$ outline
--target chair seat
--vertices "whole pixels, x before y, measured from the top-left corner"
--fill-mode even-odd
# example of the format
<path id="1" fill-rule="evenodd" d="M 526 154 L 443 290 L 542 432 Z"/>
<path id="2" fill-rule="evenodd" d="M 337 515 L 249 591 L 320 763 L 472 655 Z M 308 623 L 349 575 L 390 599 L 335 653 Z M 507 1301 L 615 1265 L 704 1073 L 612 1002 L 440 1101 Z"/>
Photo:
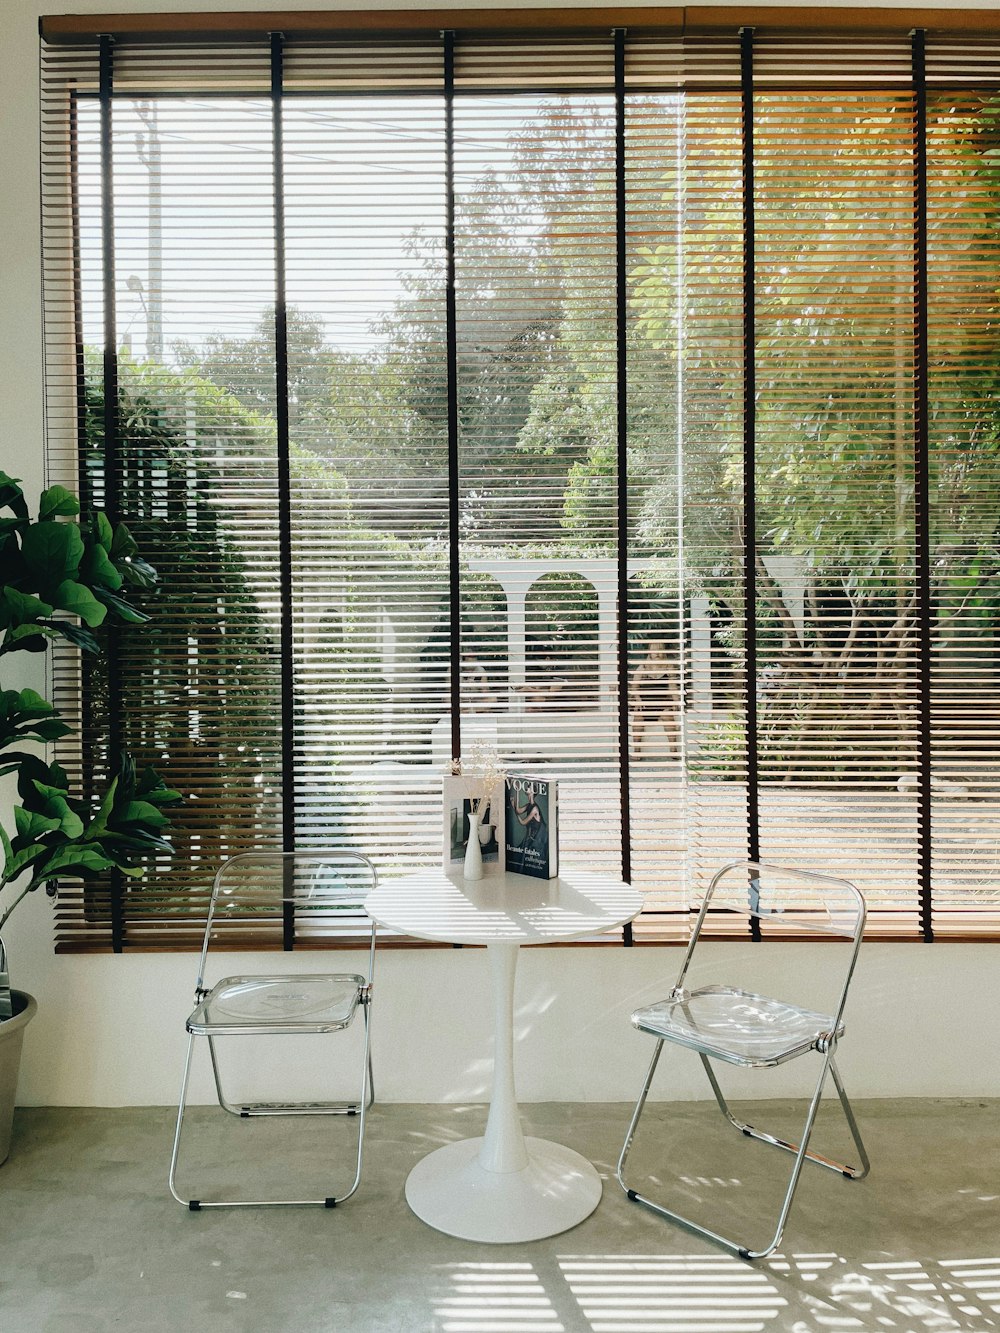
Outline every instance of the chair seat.
<path id="1" fill-rule="evenodd" d="M 242 1032 L 259 1034 L 298 1033 L 326 1033 L 346 1028 L 354 1017 L 366 979 L 359 975 L 306 974 L 295 976 L 232 976 L 219 981 L 198 1005 L 187 1020 L 187 1031 L 194 1035 L 218 1036 Z"/>
<path id="2" fill-rule="evenodd" d="M 776 1065 L 813 1049 L 832 1028 L 833 1020 L 830 1016 L 804 1009 L 755 993 L 723 986 L 708 986 L 669 998 L 632 1014 L 632 1021 L 640 1030 L 737 1065 L 752 1067 Z M 837 1032 L 838 1039 L 844 1031 L 842 1023 Z"/>

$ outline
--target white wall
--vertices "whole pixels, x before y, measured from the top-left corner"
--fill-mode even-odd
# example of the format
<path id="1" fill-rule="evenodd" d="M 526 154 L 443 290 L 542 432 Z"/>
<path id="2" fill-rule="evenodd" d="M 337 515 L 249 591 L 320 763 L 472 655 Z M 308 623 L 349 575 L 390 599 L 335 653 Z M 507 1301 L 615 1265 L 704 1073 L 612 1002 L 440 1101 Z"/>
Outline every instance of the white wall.
<path id="1" fill-rule="evenodd" d="M 35 994 L 42 1008 L 26 1040 L 19 1099 L 26 1104 L 106 1105 L 170 1103 L 175 1097 L 196 960 L 191 955 L 55 956 L 52 951 L 51 905 L 41 897 L 24 905 L 8 934 L 14 983 Z M 849 1036 L 842 1049 L 841 1064 L 855 1094 L 872 1096 L 1000 1096 L 996 1033 L 1000 1031 L 1000 948 L 987 946 L 872 945 L 863 953 L 854 987 Z M 0 48 L 0 465 L 37 491 L 42 479 L 40 288 L 39 269 L 37 17 L 42 13 L 277 7 L 277 0 L 249 0 L 213 5 L 190 0 L 2 0 L 4 40 Z M 675 949 L 532 949 L 522 952 L 517 1001 L 519 1090 L 523 1099 L 625 1100 L 635 1091 L 650 1044 L 628 1026 L 628 1012 L 662 994 L 679 960 Z M 482 951 L 385 951 L 381 957 L 374 1033 L 380 1096 L 387 1100 L 480 1100 L 487 1094 L 489 1017 L 486 961 Z M 831 967 L 831 946 L 760 946 L 716 945 L 716 953 L 754 965 L 774 993 L 794 994 L 797 980 L 820 976 Z M 664 1069 L 659 1095 L 704 1096 L 695 1059 L 677 1058 Z M 794 1064 L 757 1081 L 765 1095 L 801 1087 Z M 331 8 L 328 0 L 294 0 L 294 8 Z M 200 1076 L 195 1097 L 209 1097 L 208 1084 Z M 309 960 L 296 954 L 294 966 L 309 968 Z M 235 955 L 226 964 L 235 973 L 241 964 Z"/>

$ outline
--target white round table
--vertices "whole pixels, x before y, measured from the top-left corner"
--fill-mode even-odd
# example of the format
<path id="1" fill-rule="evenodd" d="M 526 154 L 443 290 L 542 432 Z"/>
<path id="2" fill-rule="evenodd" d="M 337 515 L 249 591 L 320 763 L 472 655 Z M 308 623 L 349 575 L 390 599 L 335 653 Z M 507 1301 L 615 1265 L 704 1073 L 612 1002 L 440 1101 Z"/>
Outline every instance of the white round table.
<path id="1" fill-rule="evenodd" d="M 368 897 L 366 908 L 379 925 L 423 940 L 486 946 L 491 967 L 494 1020 L 494 1067 L 493 1088 L 485 1136 L 445 1145 L 421 1160 L 406 1179 L 406 1199 L 415 1215 L 442 1232 L 462 1239 L 496 1243 L 534 1240 L 557 1234 L 579 1223 L 595 1209 L 602 1195 L 602 1179 L 589 1161 L 562 1145 L 522 1135 L 515 1091 L 513 1059 L 513 994 L 519 946 L 581 939 L 622 925 L 640 912 L 641 898 L 630 885 L 601 875 L 571 871 L 549 882 L 487 869 L 483 879 L 472 881 L 431 869 L 381 884 Z"/>

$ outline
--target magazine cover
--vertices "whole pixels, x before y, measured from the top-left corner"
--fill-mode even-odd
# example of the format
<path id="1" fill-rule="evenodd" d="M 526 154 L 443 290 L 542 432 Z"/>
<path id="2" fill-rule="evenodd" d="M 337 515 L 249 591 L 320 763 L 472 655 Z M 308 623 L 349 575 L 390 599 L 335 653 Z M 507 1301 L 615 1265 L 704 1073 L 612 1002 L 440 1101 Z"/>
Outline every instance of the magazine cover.
<path id="1" fill-rule="evenodd" d="M 511 775 L 505 779 L 505 863 L 507 871 L 545 879 L 558 877 L 558 843 L 556 782 L 527 776 Z"/>
<path id="2" fill-rule="evenodd" d="M 443 781 L 443 867 L 446 872 L 462 869 L 469 835 L 469 815 L 472 810 L 472 796 L 478 789 L 475 779 L 458 776 L 444 776 Z M 502 801 L 495 795 L 492 801 L 482 809 L 478 828 L 482 859 L 485 864 L 503 864 L 503 818 Z"/>

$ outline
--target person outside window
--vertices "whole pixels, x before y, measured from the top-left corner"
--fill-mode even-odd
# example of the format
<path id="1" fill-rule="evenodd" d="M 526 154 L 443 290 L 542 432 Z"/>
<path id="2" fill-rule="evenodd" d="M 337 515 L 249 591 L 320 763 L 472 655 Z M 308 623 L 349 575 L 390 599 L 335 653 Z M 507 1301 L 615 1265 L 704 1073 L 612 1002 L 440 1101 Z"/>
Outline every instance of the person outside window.
<path id="1" fill-rule="evenodd" d="M 629 689 L 629 698 L 632 717 L 633 752 L 638 758 L 651 747 L 651 728 L 662 727 L 667 737 L 670 752 L 680 758 L 680 715 L 681 703 L 677 667 L 668 657 L 666 641 L 656 638 L 649 643 L 646 657 L 635 670 Z"/>

